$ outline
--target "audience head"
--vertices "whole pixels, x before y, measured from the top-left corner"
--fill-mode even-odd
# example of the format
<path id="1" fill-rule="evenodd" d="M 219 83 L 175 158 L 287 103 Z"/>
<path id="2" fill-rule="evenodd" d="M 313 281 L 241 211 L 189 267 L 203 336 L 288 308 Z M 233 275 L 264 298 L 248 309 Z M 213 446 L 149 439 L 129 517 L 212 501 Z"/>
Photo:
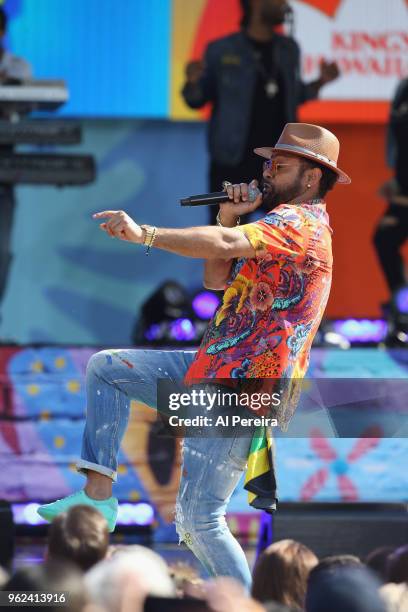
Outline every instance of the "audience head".
<path id="1" fill-rule="evenodd" d="M 387 582 L 398 583 L 408 582 L 408 544 L 397 549 L 390 554 L 387 561 Z"/>
<path id="2" fill-rule="evenodd" d="M 8 582 L 9 578 L 9 576 L 5 570 L 0 565 L 0 589 Z"/>
<path id="3" fill-rule="evenodd" d="M 156 552 L 142 546 L 134 545 L 114 551 L 109 559 L 102 561 L 91 569 L 85 576 L 86 585 L 93 602 L 102 608 L 114 612 L 120 610 L 123 597 L 128 596 L 134 603 L 134 608 L 140 607 L 148 594 L 158 597 L 174 597 L 175 589 L 170 576 L 167 564 Z M 130 591 L 126 593 L 125 587 L 129 587 Z"/>
<path id="4" fill-rule="evenodd" d="M 380 594 L 386 605 L 388 612 L 406 612 L 408 609 L 408 585 L 404 583 L 398 584 L 391 583 L 385 585 L 381 587 Z"/>
<path id="5" fill-rule="evenodd" d="M 394 551 L 394 548 L 386 546 L 382 546 L 374 550 L 366 557 L 365 561 L 365 565 L 374 572 L 378 579 L 384 583 L 388 581 L 387 575 L 388 559 L 389 555 Z"/>
<path id="6" fill-rule="evenodd" d="M 69 593 L 67 600 L 67 605 L 62 606 L 57 603 L 44 608 L 49 612 L 65 610 L 65 612 L 81 612 L 88 602 L 87 594 L 82 574 L 77 567 L 67 562 L 55 560 L 51 562 L 48 561 L 41 565 L 36 565 L 22 568 L 18 570 L 8 582 L 4 585 L 3 589 L 7 591 L 41 591 L 47 593 L 64 592 Z"/>
<path id="7" fill-rule="evenodd" d="M 219 577 L 206 582 L 206 592 L 205 599 L 210 610 L 217 612 L 230 612 L 234 611 L 245 612 L 264 612 L 266 608 L 257 601 L 248 596 L 242 584 L 229 577 Z"/>
<path id="8" fill-rule="evenodd" d="M 362 567 L 363 565 L 359 558 L 353 555 L 335 555 L 331 556 L 327 556 L 320 560 L 310 572 L 308 580 L 308 585 L 312 582 L 319 576 L 321 572 L 336 572 L 339 568 L 350 567 L 356 567 L 354 566 Z"/>
<path id="9" fill-rule="evenodd" d="M 252 595 L 257 600 L 263 602 L 270 600 L 299 609 L 303 608 L 308 576 L 313 567 L 317 566 L 318 560 L 315 554 L 306 546 L 298 542 L 287 539 L 272 544 L 261 554 L 255 566 L 253 577 Z"/>
<path id="10" fill-rule="evenodd" d="M 109 535 L 107 521 L 100 512 L 91 506 L 83 505 L 78 505 L 71 508 L 66 512 L 56 517 L 49 528 L 48 545 L 48 558 L 53 559 L 58 558 L 71 561 L 85 572 L 105 557 L 109 544 Z"/>
<path id="11" fill-rule="evenodd" d="M 379 582 L 368 569 L 361 564 L 332 566 L 324 570 L 320 570 L 309 583 L 306 597 L 305 612 L 386 612 L 385 604 L 379 594 Z"/>

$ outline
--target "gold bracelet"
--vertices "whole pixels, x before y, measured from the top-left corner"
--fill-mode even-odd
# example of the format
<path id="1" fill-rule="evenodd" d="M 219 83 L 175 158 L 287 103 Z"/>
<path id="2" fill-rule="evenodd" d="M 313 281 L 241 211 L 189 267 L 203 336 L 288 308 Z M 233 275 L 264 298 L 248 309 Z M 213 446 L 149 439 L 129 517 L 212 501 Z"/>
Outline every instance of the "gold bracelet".
<path id="1" fill-rule="evenodd" d="M 147 248 L 145 254 L 148 255 L 151 247 L 153 246 L 156 236 L 157 229 L 155 226 L 141 225 L 140 227 L 144 230 L 145 234 L 143 241 L 143 243 Z"/>
<path id="2" fill-rule="evenodd" d="M 227 227 L 222 224 L 220 214 L 221 210 L 220 212 L 219 210 L 216 218 L 216 222 L 217 226 L 223 227 Z M 240 225 L 240 216 L 238 216 L 235 227 L 236 226 Z"/>

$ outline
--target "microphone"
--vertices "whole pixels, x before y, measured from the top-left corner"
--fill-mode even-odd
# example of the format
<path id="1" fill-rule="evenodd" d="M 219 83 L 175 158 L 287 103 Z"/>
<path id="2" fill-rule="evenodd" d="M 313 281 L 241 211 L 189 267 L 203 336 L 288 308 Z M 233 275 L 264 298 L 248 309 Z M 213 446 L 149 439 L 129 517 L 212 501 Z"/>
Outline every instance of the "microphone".
<path id="1" fill-rule="evenodd" d="M 233 201 L 229 199 L 228 195 L 226 191 L 218 192 L 204 194 L 194 195 L 186 198 L 180 199 L 180 206 L 193 206 L 216 205 L 222 203 L 230 202 L 233 203 Z M 261 193 L 258 188 L 249 187 L 248 192 L 248 198 L 249 202 L 254 202 Z"/>

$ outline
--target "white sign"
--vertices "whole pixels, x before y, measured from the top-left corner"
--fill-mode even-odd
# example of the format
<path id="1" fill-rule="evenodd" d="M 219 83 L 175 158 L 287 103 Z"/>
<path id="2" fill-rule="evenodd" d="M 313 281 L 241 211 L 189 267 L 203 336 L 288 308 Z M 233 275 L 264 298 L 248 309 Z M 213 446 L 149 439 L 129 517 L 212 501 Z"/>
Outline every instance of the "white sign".
<path id="1" fill-rule="evenodd" d="M 295 23 L 294 36 L 302 49 L 303 79 L 307 82 L 317 77 L 319 72 L 319 64 L 322 58 L 337 62 L 342 74 L 340 78 L 322 89 L 320 98 L 336 100 L 390 100 L 393 96 L 398 82 L 403 78 L 408 77 L 408 7 L 405 0 L 342 0 L 333 17 L 307 3 L 309 0 L 293 0 L 291 4 L 294 11 Z"/>

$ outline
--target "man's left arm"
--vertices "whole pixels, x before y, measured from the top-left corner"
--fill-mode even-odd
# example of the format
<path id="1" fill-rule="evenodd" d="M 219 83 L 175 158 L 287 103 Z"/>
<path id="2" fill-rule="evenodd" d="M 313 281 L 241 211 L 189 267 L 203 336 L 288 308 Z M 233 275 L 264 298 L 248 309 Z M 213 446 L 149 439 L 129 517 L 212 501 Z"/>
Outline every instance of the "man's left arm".
<path id="1" fill-rule="evenodd" d="M 201 227 L 181 228 L 152 228 L 150 233 L 153 247 L 188 257 L 203 259 L 223 259 L 227 260 L 238 257 L 255 258 L 255 250 L 243 234 L 235 228 L 204 226 Z M 92 216 L 96 219 L 108 219 L 100 224 L 100 228 L 110 236 L 138 244 L 149 244 L 149 239 L 146 240 L 146 230 L 135 222 L 125 211 L 104 211 Z"/>
<path id="2" fill-rule="evenodd" d="M 319 95 L 320 89 L 329 83 L 337 79 L 340 75 L 340 71 L 336 62 L 328 62 L 323 58 L 320 64 L 320 73 L 318 79 L 308 83 L 304 83 L 301 78 L 301 58 L 300 49 L 296 42 L 292 39 L 294 46 L 296 57 L 296 72 L 299 82 L 299 95 L 298 104 L 301 104 L 309 100 L 315 99 Z"/>
<path id="3" fill-rule="evenodd" d="M 320 89 L 329 83 L 337 79 L 340 75 L 340 71 L 336 62 L 327 62 L 324 58 L 320 65 L 320 74 L 318 79 L 307 84 L 302 82 L 301 93 L 302 102 L 315 98 L 319 95 Z"/>

